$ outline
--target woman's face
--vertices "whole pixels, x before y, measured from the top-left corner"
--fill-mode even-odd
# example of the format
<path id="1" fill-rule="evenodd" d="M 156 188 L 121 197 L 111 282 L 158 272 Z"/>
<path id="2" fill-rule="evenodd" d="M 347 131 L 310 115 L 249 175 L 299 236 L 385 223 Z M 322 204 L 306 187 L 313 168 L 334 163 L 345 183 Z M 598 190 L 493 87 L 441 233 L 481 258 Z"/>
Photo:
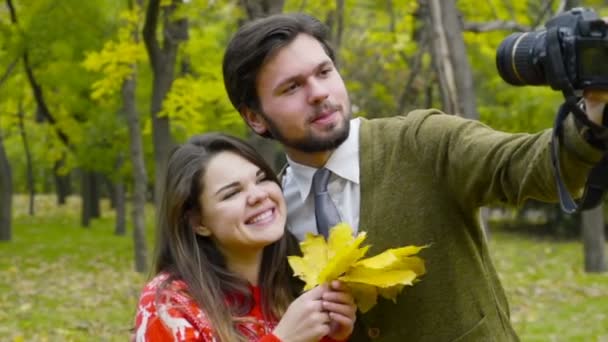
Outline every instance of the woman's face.
<path id="1" fill-rule="evenodd" d="M 274 182 L 267 178 L 266 174 L 257 166 L 235 153 L 226 151 L 219 153 L 211 159 L 202 180 L 204 185 L 200 200 L 203 208 L 201 222 L 201 226 L 196 229 L 199 234 L 211 237 L 222 252 L 228 258 L 242 254 L 261 251 L 264 247 L 280 239 L 284 232 L 286 220 L 286 206 L 280 187 Z"/>

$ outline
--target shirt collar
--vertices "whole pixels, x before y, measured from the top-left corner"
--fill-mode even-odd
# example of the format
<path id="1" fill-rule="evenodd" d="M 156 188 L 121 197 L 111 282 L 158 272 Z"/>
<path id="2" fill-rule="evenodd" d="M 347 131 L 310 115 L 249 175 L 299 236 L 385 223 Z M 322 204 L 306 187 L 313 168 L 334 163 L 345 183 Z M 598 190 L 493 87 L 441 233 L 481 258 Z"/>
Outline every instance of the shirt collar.
<path id="1" fill-rule="evenodd" d="M 345 141 L 332 153 L 325 165 L 326 168 L 339 177 L 345 179 L 354 183 L 359 184 L 359 136 L 360 118 L 350 119 L 350 130 L 349 135 Z M 312 178 L 317 169 L 293 161 L 287 156 L 289 167 L 286 172 L 290 173 L 304 202 L 310 193 L 312 184 Z"/>

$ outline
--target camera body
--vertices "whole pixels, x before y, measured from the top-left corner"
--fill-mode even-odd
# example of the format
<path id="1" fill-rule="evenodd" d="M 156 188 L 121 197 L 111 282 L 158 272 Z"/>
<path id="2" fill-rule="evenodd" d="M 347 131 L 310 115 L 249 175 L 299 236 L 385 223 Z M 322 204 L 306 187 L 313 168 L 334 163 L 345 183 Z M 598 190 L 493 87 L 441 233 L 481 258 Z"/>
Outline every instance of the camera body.
<path id="1" fill-rule="evenodd" d="M 555 89 L 571 95 L 575 94 L 584 89 L 608 89 L 608 24 L 597 15 L 592 9 L 584 8 L 575 8 L 558 15 L 547 22 L 543 30 L 532 32 L 514 33 L 505 38 L 498 48 L 496 58 L 497 68 L 501 77 L 508 83 L 514 85 L 548 85 Z"/>

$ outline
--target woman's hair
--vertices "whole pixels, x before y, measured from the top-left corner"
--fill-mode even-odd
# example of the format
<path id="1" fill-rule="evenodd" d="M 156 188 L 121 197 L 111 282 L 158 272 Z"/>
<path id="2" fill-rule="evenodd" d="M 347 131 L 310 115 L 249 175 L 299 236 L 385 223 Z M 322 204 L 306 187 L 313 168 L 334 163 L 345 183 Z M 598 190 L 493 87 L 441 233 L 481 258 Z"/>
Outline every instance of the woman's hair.
<path id="1" fill-rule="evenodd" d="M 196 135 L 173 151 L 169 159 L 161 206 L 158 215 L 158 234 L 154 273 L 165 272 L 170 275 L 164 286 L 175 280 L 182 280 L 187 284 L 189 293 L 210 319 L 216 336 L 222 341 L 239 341 L 244 339 L 237 329 L 238 324 L 250 311 L 254 303 L 250 288 L 247 281 L 228 270 L 224 257 L 210 238 L 196 234 L 190 223 L 190 215 L 202 213 L 204 204 L 200 200 L 205 185 L 202 180 L 211 159 L 219 153 L 227 151 L 237 154 L 259 167 L 263 171 L 268 179 L 280 185 L 275 173 L 252 147 L 240 139 L 219 133 Z M 280 239 L 264 248 L 258 284 L 261 292 L 261 308 L 265 319 L 277 319 L 282 316 L 295 295 L 290 279 L 292 274 L 287 263 L 287 256 L 294 246 L 294 238 L 287 231 Z"/>

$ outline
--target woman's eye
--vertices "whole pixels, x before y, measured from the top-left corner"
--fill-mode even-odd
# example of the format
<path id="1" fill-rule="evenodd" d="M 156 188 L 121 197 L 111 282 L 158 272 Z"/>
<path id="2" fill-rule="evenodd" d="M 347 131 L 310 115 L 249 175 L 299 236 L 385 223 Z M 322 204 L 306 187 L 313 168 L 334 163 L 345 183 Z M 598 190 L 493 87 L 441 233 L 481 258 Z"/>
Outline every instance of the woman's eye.
<path id="1" fill-rule="evenodd" d="M 224 196 L 222 196 L 222 200 L 226 200 L 231 198 L 235 196 L 240 191 L 236 190 L 232 190 L 224 194 Z"/>
<path id="2" fill-rule="evenodd" d="M 264 174 L 260 175 L 259 175 L 256 181 L 258 184 L 268 180 L 268 177 Z"/>

